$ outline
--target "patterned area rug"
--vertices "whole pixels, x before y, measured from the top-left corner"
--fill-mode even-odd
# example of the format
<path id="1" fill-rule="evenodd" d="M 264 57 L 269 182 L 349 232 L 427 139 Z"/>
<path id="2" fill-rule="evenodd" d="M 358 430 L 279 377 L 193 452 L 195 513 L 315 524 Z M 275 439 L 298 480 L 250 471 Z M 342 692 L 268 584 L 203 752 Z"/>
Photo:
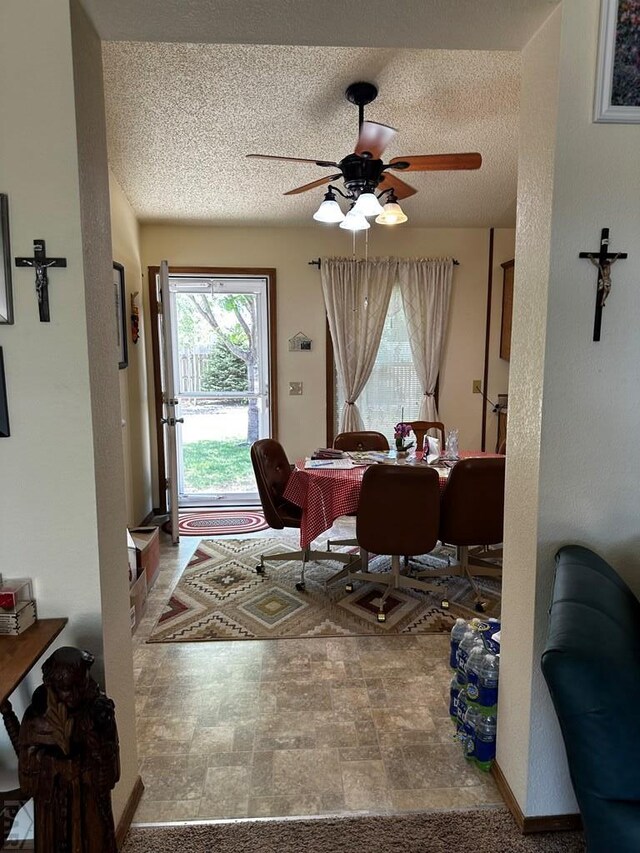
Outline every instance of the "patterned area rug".
<path id="1" fill-rule="evenodd" d="M 267 525 L 261 510 L 229 510 L 207 509 L 201 510 L 180 511 L 179 516 L 179 534 L 183 536 L 198 536 L 227 535 L 251 533 L 267 529 Z"/>
<path id="2" fill-rule="evenodd" d="M 200 543 L 165 607 L 148 642 L 182 642 L 197 641 L 434 633 L 449 631 L 456 616 L 473 614 L 473 597 L 469 582 L 459 577 L 433 578 L 438 587 L 438 594 L 408 589 L 393 590 L 385 603 L 386 623 L 377 622 L 378 601 L 383 589 L 374 584 L 357 581 L 352 592 L 346 592 L 344 579 L 325 587 L 324 581 L 342 568 L 338 562 L 309 563 L 306 573 L 306 591 L 300 592 L 294 587 L 300 576 L 300 563 L 297 559 L 268 565 L 267 554 L 297 550 L 297 538 L 282 535 L 277 538 L 222 539 Z M 477 578 L 488 606 L 486 616 L 498 616 L 500 609 L 500 581 Z M 416 558 L 411 563 L 422 568 L 445 563 L 449 555 L 443 548 L 439 557 Z M 389 557 L 374 557 L 370 563 L 370 571 L 389 570 Z M 260 576 L 254 571 L 263 552 L 267 565 L 267 576 Z M 443 610 L 439 604 L 446 594 L 450 602 L 450 610 Z"/>

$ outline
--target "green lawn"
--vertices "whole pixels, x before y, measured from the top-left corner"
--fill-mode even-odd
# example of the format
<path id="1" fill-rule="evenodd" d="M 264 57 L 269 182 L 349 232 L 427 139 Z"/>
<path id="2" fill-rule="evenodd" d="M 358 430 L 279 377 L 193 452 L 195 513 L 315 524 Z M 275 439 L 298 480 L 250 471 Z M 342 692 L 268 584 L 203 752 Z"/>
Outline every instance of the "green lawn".
<path id="1" fill-rule="evenodd" d="M 187 493 L 198 492 L 253 491 L 256 487 L 250 458 L 249 445 L 233 439 L 225 440 L 200 440 L 183 446 L 185 489 Z"/>

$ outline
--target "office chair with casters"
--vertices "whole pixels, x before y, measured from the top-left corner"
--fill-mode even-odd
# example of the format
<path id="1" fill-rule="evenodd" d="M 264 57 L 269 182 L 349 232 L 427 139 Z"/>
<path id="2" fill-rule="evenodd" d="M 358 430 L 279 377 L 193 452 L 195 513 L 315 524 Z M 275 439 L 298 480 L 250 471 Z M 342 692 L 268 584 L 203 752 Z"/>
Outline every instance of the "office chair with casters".
<path id="1" fill-rule="evenodd" d="M 407 422 L 414 433 L 416 440 L 416 450 L 420 451 L 424 449 L 425 437 L 432 429 L 440 433 L 440 445 L 443 452 L 445 448 L 445 428 L 443 422 L 417 421 Z"/>
<path id="2" fill-rule="evenodd" d="M 286 528 L 301 528 L 302 510 L 283 497 L 292 470 L 283 447 L 280 443 L 272 439 L 260 439 L 251 446 L 250 454 L 260 498 L 266 522 L 271 527 L 278 530 Z M 300 591 L 305 590 L 305 570 L 307 562 L 311 560 L 329 559 L 346 563 L 353 559 L 352 555 L 315 551 L 305 547 L 297 551 L 274 554 L 262 554 L 256 572 L 261 575 L 266 574 L 265 558 L 269 561 L 287 561 L 298 559 L 302 561 L 301 576 L 295 587 Z M 349 572 L 345 569 L 328 579 L 327 583 L 346 576 Z"/>
<path id="3" fill-rule="evenodd" d="M 406 587 L 439 593 L 437 587 L 411 575 L 402 574 L 400 570 L 400 556 L 415 556 L 428 553 L 435 547 L 438 539 L 440 493 L 438 473 L 432 468 L 417 468 L 406 466 L 371 466 L 364 474 L 357 516 L 357 539 L 362 551 L 363 570 L 349 573 L 348 590 L 352 588 L 352 580 L 363 580 L 386 587 L 379 604 L 378 622 L 386 622 L 384 609 L 385 601 L 394 589 Z M 379 572 L 368 572 L 368 553 L 391 556 L 391 571 Z M 449 567 L 445 569 L 433 569 L 431 577 L 451 575 Z"/>
<path id="4" fill-rule="evenodd" d="M 386 438 L 382 433 L 375 431 L 354 431 L 340 433 L 335 437 L 333 445 L 334 449 L 346 451 L 364 452 L 369 451 L 389 451 L 389 444 Z"/>
<path id="5" fill-rule="evenodd" d="M 459 461 L 452 469 L 441 498 L 439 538 L 442 542 L 456 547 L 460 570 L 468 579 L 473 589 L 476 602 L 475 607 L 478 612 L 484 612 L 486 606 L 474 578 L 479 575 L 501 578 L 502 568 L 481 558 L 488 556 L 500 557 L 501 551 L 489 551 L 489 546 L 501 544 L 503 540 L 505 457 L 495 458 L 470 458 Z"/>

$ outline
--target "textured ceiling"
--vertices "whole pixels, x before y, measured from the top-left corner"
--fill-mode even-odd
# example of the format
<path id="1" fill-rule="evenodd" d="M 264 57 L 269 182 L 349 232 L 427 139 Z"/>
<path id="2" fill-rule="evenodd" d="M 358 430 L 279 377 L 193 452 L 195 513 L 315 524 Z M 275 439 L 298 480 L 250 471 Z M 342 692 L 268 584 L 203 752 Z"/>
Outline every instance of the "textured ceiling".
<path id="1" fill-rule="evenodd" d="M 320 188 L 298 196 L 284 197 L 281 193 L 328 173 L 315 165 L 246 160 L 244 154 L 261 153 L 338 160 L 353 150 L 357 134 L 357 109 L 343 98 L 346 85 L 359 79 L 374 81 L 381 90 L 377 100 L 366 109 L 366 118 L 396 127 L 400 132 L 385 153 L 385 160 L 398 155 L 478 151 L 484 156 L 480 171 L 415 173 L 402 176 L 420 192 L 402 203 L 412 225 L 465 227 L 513 225 L 515 216 L 517 141 L 520 57 L 518 52 L 459 51 L 251 45 L 111 42 L 103 46 L 110 165 L 141 221 L 186 221 L 219 224 L 308 224 L 323 195 Z"/>

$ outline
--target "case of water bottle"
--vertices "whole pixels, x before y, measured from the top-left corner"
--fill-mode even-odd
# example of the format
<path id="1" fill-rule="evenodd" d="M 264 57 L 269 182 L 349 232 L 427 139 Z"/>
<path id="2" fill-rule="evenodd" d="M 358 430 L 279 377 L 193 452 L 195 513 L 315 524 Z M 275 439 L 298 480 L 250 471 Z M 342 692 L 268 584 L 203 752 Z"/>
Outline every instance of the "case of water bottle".
<path id="1" fill-rule="evenodd" d="M 499 640 L 500 622 L 494 618 L 486 620 L 474 619 L 468 622 L 459 618 L 451 631 L 450 665 L 454 672 L 450 687 L 450 714 L 456 727 L 456 738 L 461 744 L 466 758 L 483 770 L 488 771 L 495 757 L 499 663 Z"/>

